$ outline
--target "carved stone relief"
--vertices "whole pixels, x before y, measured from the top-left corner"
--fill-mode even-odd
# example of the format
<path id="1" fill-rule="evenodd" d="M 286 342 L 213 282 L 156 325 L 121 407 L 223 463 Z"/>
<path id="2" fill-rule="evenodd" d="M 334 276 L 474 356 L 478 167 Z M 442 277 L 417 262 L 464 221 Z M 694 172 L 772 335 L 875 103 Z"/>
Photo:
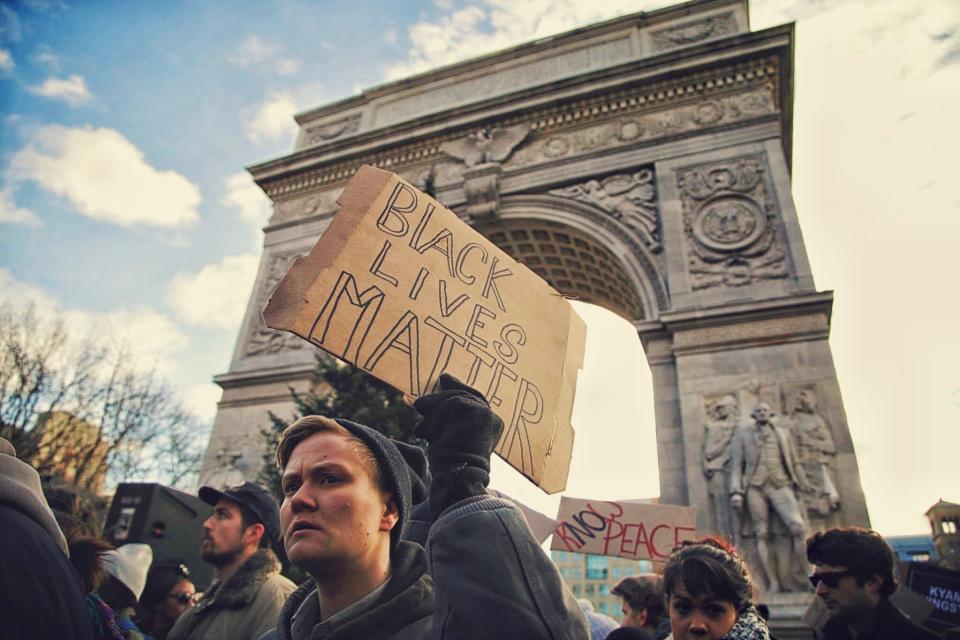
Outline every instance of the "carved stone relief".
<path id="1" fill-rule="evenodd" d="M 650 35 L 655 51 L 660 52 L 680 47 L 687 46 L 710 39 L 717 38 L 737 33 L 738 29 L 737 23 L 733 12 L 705 17 L 671 26 L 661 30 L 651 31 Z"/>
<path id="2" fill-rule="evenodd" d="M 307 147 L 317 145 L 337 138 L 341 136 L 356 132 L 359 128 L 361 120 L 361 114 L 357 113 L 335 121 L 306 127 L 303 147 Z"/>
<path id="3" fill-rule="evenodd" d="M 317 215 L 331 215 L 337 211 L 339 207 L 337 200 L 342 192 L 342 188 L 330 190 L 312 194 L 295 199 L 277 202 L 274 206 L 274 213 L 270 221 L 271 224 L 276 224 Z"/>
<path id="4" fill-rule="evenodd" d="M 777 229 L 778 208 L 765 167 L 765 156 L 759 154 L 682 170 L 678 175 L 688 253 L 688 266 L 692 289 L 697 290 L 715 287 L 732 287 L 748 285 L 759 281 L 785 278 L 789 276 L 785 250 Z"/>
<path id="5" fill-rule="evenodd" d="M 828 524 L 831 514 L 840 507 L 840 498 L 836 485 L 832 468 L 836 449 L 831 430 L 827 422 L 817 411 L 817 400 L 815 388 L 811 385 L 797 388 L 783 389 L 785 412 L 796 442 L 798 458 L 806 476 L 807 486 L 802 492 L 801 499 L 813 528 L 824 528 Z"/>
<path id="6" fill-rule="evenodd" d="M 600 149 L 612 148 L 713 126 L 740 121 L 775 112 L 776 108 L 771 86 L 754 88 L 746 91 L 645 114 L 637 114 L 566 132 L 539 134 L 515 152 L 508 162 L 508 166 L 521 166 L 543 162 Z"/>
<path id="7" fill-rule="evenodd" d="M 706 416 L 702 462 L 704 473 L 707 479 L 709 499 L 709 509 L 715 531 L 726 537 L 735 544 L 739 545 L 740 533 L 736 517 L 729 500 L 730 494 L 729 478 L 733 437 L 740 420 L 738 402 L 735 396 L 731 394 L 704 397 L 704 409 Z"/>
<path id="8" fill-rule="evenodd" d="M 659 219 L 653 173 L 652 169 L 644 169 L 632 174 L 617 174 L 598 180 L 590 180 L 583 183 L 549 191 L 553 195 L 574 199 L 594 206 L 620 221 L 639 235 L 648 249 L 657 254 L 661 249 Z"/>
<path id="9" fill-rule="evenodd" d="M 818 413 L 816 385 L 753 381 L 730 391 L 705 395 L 700 398 L 706 419 L 701 463 L 707 482 L 711 520 L 715 529 L 743 548 L 758 577 L 768 590 L 796 591 L 806 589 L 804 577 L 805 561 L 799 550 L 806 534 L 835 524 L 834 514 L 841 506 L 832 465 L 835 448 L 831 428 Z M 725 490 L 727 496 L 726 505 L 719 499 Z M 764 459 L 766 448 L 771 458 Z"/>
<path id="10" fill-rule="evenodd" d="M 441 150 L 448 155 L 463 161 L 467 168 L 488 163 L 500 163 L 506 160 L 517 146 L 530 134 L 530 127 L 526 123 L 509 127 L 484 128 L 458 139 L 446 142 L 441 145 Z"/>
<path id="11" fill-rule="evenodd" d="M 258 312 L 252 323 L 252 329 L 243 353 L 243 358 L 256 356 L 273 355 L 288 350 L 298 350 L 304 348 L 305 341 L 291 333 L 278 331 L 267 328 Z M 296 258 L 300 257 L 304 253 L 294 253 L 271 256 L 268 274 L 261 287 L 260 292 L 256 299 L 257 310 L 263 308 L 276 287 Z"/>

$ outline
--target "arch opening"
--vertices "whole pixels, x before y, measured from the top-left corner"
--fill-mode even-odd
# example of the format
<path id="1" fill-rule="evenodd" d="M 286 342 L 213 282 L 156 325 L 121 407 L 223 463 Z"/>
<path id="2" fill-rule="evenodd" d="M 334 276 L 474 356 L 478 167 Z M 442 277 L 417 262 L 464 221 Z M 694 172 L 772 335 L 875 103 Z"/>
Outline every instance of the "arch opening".
<path id="1" fill-rule="evenodd" d="M 624 268 L 622 262 L 611 250 L 583 231 L 562 223 L 533 217 L 501 219 L 493 223 L 475 224 L 475 228 L 514 259 L 531 269 L 558 291 L 568 297 L 605 308 L 630 321 L 643 319 L 649 316 L 642 294 Z"/>

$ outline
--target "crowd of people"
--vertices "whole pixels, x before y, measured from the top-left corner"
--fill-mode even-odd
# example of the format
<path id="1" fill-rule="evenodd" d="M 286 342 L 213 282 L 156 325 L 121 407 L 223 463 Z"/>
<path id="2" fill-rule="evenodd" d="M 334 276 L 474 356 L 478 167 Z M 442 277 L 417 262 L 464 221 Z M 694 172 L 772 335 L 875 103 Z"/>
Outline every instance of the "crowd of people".
<path id="1" fill-rule="evenodd" d="M 621 623 L 596 613 L 588 601 L 577 601 L 531 532 L 517 504 L 487 492 L 491 455 L 504 426 L 480 393 L 444 374 L 436 392 L 419 398 L 414 405 L 423 418 L 417 432 L 429 445 L 424 449 L 391 440 L 372 428 L 347 420 L 307 415 L 284 431 L 275 456 L 282 475 L 282 504 L 263 487 L 250 482 L 226 488 L 201 487 L 199 497 L 214 509 L 203 525 L 200 557 L 214 568 L 214 581 L 200 597 L 187 567 L 176 561 L 154 560 L 148 544 L 127 544 L 115 549 L 82 527 L 64 526 L 45 501 L 37 472 L 17 458 L 8 442 L 0 440 L 0 638 L 155 639 L 181 640 L 494 638 L 695 640 L 700 639 L 757 640 L 772 638 L 745 562 L 726 540 L 713 536 L 678 546 L 659 574 L 625 578 L 612 591 L 623 600 Z M 867 529 L 847 528 L 818 532 L 805 542 L 812 589 L 829 614 L 825 626 L 810 631 L 814 638 L 854 640 L 940 637 L 911 622 L 889 599 L 896 587 L 893 551 L 879 535 Z M 309 577 L 299 586 L 284 577 L 272 546 L 280 541 L 289 560 Z"/>

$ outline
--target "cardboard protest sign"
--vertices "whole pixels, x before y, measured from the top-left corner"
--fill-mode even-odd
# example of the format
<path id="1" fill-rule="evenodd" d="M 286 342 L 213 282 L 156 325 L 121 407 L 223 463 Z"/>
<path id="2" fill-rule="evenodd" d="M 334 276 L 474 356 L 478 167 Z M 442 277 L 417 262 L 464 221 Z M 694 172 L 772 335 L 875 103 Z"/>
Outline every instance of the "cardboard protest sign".
<path id="1" fill-rule="evenodd" d="M 267 326 L 291 332 L 414 397 L 430 392 L 445 371 L 483 392 L 506 426 L 496 450 L 508 463 L 547 492 L 556 493 L 565 487 L 573 441 L 571 418 L 578 371 L 583 359 L 586 326 L 567 301 L 528 268 L 518 263 L 443 206 L 392 173 L 365 166 L 358 171 L 339 198 L 340 209 L 309 255 L 297 260 L 275 290 L 263 313 Z"/>
<path id="2" fill-rule="evenodd" d="M 617 501 L 586 500 L 562 496 L 557 517 L 559 523 L 554 530 L 551 549 L 565 551 L 623 557 L 637 560 L 646 559 L 656 562 L 664 562 L 681 541 L 696 539 L 696 509 L 692 507 L 659 504 L 635 500 Z"/>

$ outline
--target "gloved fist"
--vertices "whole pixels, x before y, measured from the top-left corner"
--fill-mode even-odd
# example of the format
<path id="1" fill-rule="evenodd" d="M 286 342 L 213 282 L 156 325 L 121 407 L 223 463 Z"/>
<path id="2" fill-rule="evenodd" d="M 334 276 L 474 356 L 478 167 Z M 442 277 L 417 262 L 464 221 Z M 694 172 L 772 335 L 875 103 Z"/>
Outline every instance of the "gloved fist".
<path id="1" fill-rule="evenodd" d="M 481 393 L 461 382 L 451 375 L 444 373 L 439 378 L 439 391 L 420 397 L 413 405 L 423 418 L 415 430 L 417 435 L 428 441 L 430 449 L 441 448 L 449 449 L 451 453 L 473 455 L 489 459 L 503 429 L 503 421 L 492 412 L 487 401 Z"/>
<path id="2" fill-rule="evenodd" d="M 416 430 L 416 434 L 428 441 L 427 455 L 433 479 L 430 492 L 431 511 L 435 518 L 454 502 L 473 496 L 484 494 L 489 480 L 490 458 L 503 429 L 503 422 L 491 409 L 482 394 L 448 374 L 440 374 L 439 391 L 423 396 L 415 401 L 414 408 L 424 417 Z"/>

